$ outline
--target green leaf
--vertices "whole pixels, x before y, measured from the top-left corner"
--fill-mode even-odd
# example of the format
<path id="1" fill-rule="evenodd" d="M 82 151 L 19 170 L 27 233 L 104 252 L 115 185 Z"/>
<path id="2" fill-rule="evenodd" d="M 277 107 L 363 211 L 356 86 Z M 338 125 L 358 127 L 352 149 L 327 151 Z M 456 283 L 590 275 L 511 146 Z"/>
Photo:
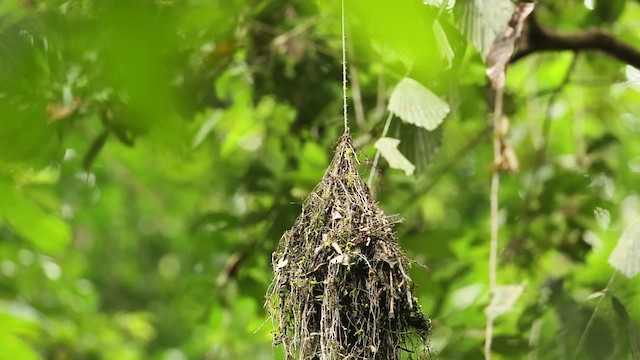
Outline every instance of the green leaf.
<path id="1" fill-rule="evenodd" d="M 492 349 L 497 353 L 507 357 L 514 358 L 514 357 L 519 358 L 518 355 L 522 355 L 527 353 L 530 349 L 528 339 L 520 335 L 498 335 L 493 338 L 492 344 L 493 343 Z"/>
<path id="2" fill-rule="evenodd" d="M 522 294 L 524 290 L 524 285 L 498 285 L 496 288 L 489 305 L 485 310 L 487 316 L 494 319 L 499 316 L 508 313 L 512 311 L 516 302 Z"/>
<path id="3" fill-rule="evenodd" d="M 632 351 L 633 359 L 637 359 L 640 358 L 640 337 L 638 333 L 638 329 L 633 320 L 622 301 L 615 296 L 612 295 L 610 298 L 613 310 L 620 319 L 625 325 L 629 339 L 631 351 Z"/>
<path id="4" fill-rule="evenodd" d="M 392 92 L 389 103 L 388 110 L 399 117 L 403 121 L 423 128 L 427 130 L 433 130 L 438 127 L 449 112 L 450 108 L 448 104 L 418 82 L 407 77 L 402 79 Z"/>
<path id="5" fill-rule="evenodd" d="M 423 128 L 417 127 L 413 125 L 400 122 L 397 123 L 395 135 L 400 141 L 398 148 L 401 153 L 405 155 L 408 160 L 416 166 L 416 173 L 422 173 L 428 165 L 432 163 L 436 157 L 441 147 L 443 135 L 442 127 L 438 127 L 433 131 L 429 131 Z"/>
<path id="6" fill-rule="evenodd" d="M 610 212 L 606 209 L 600 207 L 596 207 L 594 211 L 594 216 L 595 214 L 596 221 L 601 229 L 606 231 L 609 227 L 610 222 L 611 218 Z"/>
<path id="7" fill-rule="evenodd" d="M 28 338 L 32 339 L 37 337 L 39 332 L 39 324 L 33 319 L 15 314 L 11 314 L 18 308 L 30 309 L 30 307 L 23 304 L 16 303 L 0 302 L 0 350 L 0 360 L 19 359 L 39 359 L 37 352 L 23 339 Z"/>
<path id="8" fill-rule="evenodd" d="M 455 4 L 455 1 L 450 0 L 423 0 L 423 4 L 425 5 L 439 8 L 445 5 L 445 1 L 446 1 L 446 8 L 447 10 L 451 10 Z"/>
<path id="9" fill-rule="evenodd" d="M 469 41 L 481 54 L 484 60 L 487 56 L 494 41 L 506 28 L 513 14 L 515 8 L 513 4 L 510 0 L 463 0 L 457 2 L 454 11 L 459 28 Z"/>
<path id="10" fill-rule="evenodd" d="M 192 142 L 192 149 L 197 148 L 202 142 L 210 133 L 221 118 L 223 113 L 222 111 L 217 110 L 213 112 L 207 119 L 200 127 Z"/>
<path id="11" fill-rule="evenodd" d="M 398 146 L 401 140 L 386 137 L 382 137 L 374 144 L 375 148 L 379 150 L 382 157 L 388 162 L 390 167 L 396 169 L 403 170 L 406 175 L 412 175 L 415 170 L 415 166 L 406 158 L 402 154 L 398 149 Z"/>
<path id="12" fill-rule="evenodd" d="M 434 22 L 432 27 L 437 46 L 439 50 L 441 57 L 445 59 L 449 68 L 452 63 L 454 56 L 454 52 L 448 40 L 445 32 L 439 20 L 437 18 Z"/>
<path id="13" fill-rule="evenodd" d="M 609 264 L 628 278 L 634 277 L 640 270 L 640 221 L 637 221 L 628 225 L 611 254 L 608 260 Z"/>
<path id="14" fill-rule="evenodd" d="M 41 358 L 36 351 L 28 344 L 23 340 L 16 336 L 8 334 L 0 334 L 0 348 L 3 350 L 0 353 L 0 360 L 12 360 L 16 359 L 25 360 L 36 360 Z"/>
<path id="15" fill-rule="evenodd" d="M 466 52 L 468 42 L 465 36 L 463 35 L 455 24 L 447 18 L 443 17 L 438 17 L 437 20 L 443 32 L 443 34 L 448 45 L 451 49 L 453 53 L 453 57 L 449 67 L 457 67 L 461 64 Z M 434 32 L 434 37 L 437 48 L 441 46 L 439 43 L 438 34 Z"/>
<path id="16" fill-rule="evenodd" d="M 17 190 L 15 187 L 8 183 L 0 182 L 0 218 L 8 222 L 18 234 L 35 245 L 41 251 L 47 253 L 56 253 L 63 249 L 68 243 L 70 239 L 70 230 L 67 224 L 63 221 L 55 217 L 48 214 Z"/>
<path id="17" fill-rule="evenodd" d="M 627 0 L 595 0 L 594 8 L 587 18 L 587 23 L 590 25 L 600 26 L 614 24 L 620 17 L 624 11 Z"/>
<path id="18" fill-rule="evenodd" d="M 34 310 L 28 305 L 16 302 L 8 302 L 2 301 L 0 304 L 0 334 L 10 334 L 33 338 L 37 337 L 39 330 L 39 325 Z"/>
<path id="19" fill-rule="evenodd" d="M 613 309 L 616 314 L 626 325 L 630 320 L 630 317 L 623 303 L 615 296 L 611 296 L 610 299 L 612 306 Z"/>

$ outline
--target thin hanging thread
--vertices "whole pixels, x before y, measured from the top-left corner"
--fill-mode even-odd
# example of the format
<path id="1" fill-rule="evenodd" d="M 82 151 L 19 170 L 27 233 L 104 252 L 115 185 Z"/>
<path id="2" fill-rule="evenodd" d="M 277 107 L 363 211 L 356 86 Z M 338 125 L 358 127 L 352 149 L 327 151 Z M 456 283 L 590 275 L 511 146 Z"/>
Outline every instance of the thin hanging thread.
<path id="1" fill-rule="evenodd" d="M 342 45 L 342 64 L 343 86 L 343 108 L 344 126 L 345 132 L 349 131 L 348 123 L 347 110 L 347 77 L 346 54 L 346 42 L 345 19 L 345 11 L 344 0 L 341 0 L 341 23 Z"/>

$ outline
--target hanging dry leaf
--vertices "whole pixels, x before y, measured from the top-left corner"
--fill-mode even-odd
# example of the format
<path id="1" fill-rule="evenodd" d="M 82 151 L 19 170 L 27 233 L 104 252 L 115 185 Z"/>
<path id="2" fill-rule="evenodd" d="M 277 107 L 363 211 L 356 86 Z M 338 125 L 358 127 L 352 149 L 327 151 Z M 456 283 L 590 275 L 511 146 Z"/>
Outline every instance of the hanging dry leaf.
<path id="1" fill-rule="evenodd" d="M 491 167 L 494 170 L 503 170 L 515 172 L 519 172 L 519 163 L 514 149 L 509 143 L 507 139 L 507 135 L 509 128 L 509 121 L 506 116 L 502 116 L 499 126 L 496 130 L 495 133 L 500 146 L 500 155 L 495 160 Z"/>
<path id="2" fill-rule="evenodd" d="M 48 116 L 48 121 L 51 122 L 62 120 L 70 116 L 80 107 L 81 103 L 80 98 L 76 98 L 69 104 L 53 103 L 49 103 L 46 108 Z"/>
<path id="3" fill-rule="evenodd" d="M 522 33 L 524 22 L 532 12 L 535 6 L 533 3 L 520 3 L 515 9 L 506 29 L 492 44 L 486 58 L 487 69 L 486 71 L 487 75 L 491 81 L 493 88 L 496 89 L 504 87 L 506 76 L 506 68 L 513 53 L 515 48 L 515 43 Z"/>

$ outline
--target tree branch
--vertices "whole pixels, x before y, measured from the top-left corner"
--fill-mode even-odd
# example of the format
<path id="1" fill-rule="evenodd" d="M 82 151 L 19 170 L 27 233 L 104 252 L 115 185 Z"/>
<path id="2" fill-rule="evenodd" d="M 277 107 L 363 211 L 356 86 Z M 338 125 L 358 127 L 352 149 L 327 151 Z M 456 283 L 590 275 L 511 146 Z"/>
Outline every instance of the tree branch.
<path id="1" fill-rule="evenodd" d="M 517 47 L 518 49 L 510 61 L 515 62 L 522 58 L 537 52 L 552 51 L 562 51 L 564 50 L 577 52 L 582 51 L 599 51 L 605 54 L 640 69 L 640 50 L 611 36 L 611 35 L 599 30 L 586 30 L 581 32 L 569 33 L 559 31 L 541 26 L 536 19 L 534 12 L 527 20 L 523 35 L 518 42 Z"/>

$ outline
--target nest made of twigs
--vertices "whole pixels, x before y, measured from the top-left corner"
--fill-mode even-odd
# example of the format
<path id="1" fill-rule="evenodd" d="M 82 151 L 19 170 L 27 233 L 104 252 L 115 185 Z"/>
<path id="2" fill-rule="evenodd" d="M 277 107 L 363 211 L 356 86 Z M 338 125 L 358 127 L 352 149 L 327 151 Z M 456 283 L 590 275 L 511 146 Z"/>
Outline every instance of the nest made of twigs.
<path id="1" fill-rule="evenodd" d="M 403 351 L 420 357 L 427 355 L 426 338 L 430 331 L 430 321 L 424 317 L 412 292 L 413 284 L 407 273 L 410 263 L 400 249 L 392 227 L 394 221 L 385 215 L 374 200 L 366 184 L 361 180 L 357 168 L 358 162 L 348 130 L 339 140 L 334 157 L 323 178 L 303 203 L 302 212 L 291 229 L 283 234 L 272 260 L 275 278 L 268 291 L 266 305 L 274 323 L 274 343 L 283 345 L 287 359 L 398 359 Z"/>

